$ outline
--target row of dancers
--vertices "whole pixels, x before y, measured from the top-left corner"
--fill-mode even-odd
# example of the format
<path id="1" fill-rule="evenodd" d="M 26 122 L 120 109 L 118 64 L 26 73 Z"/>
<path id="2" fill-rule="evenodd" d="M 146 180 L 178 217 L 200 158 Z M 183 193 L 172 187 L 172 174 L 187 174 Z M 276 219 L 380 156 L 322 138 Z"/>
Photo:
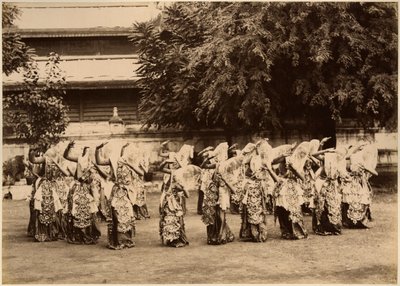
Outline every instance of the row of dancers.
<path id="1" fill-rule="evenodd" d="M 329 138 L 325 138 L 320 141 L 315 139 L 297 144 L 286 144 L 273 148 L 266 139 L 248 144 L 239 151 L 237 144 L 230 146 L 225 141 L 215 147 L 209 146 L 196 154 L 192 145 L 183 145 L 178 152 L 170 151 L 170 141 L 162 142 L 158 156 L 163 159 L 158 168 L 164 173 L 159 209 L 160 220 L 159 232 L 163 245 L 181 247 L 189 244 L 185 230 L 186 199 L 192 191 L 200 192 L 197 211 L 206 227 L 208 244 L 218 245 L 233 241 L 236 237 L 229 227 L 226 215 L 228 210 L 241 216 L 240 240 L 246 241 L 263 242 L 267 240 L 267 215 L 272 213 L 279 223 L 282 239 L 300 239 L 308 237 L 303 218 L 305 214 L 312 215 L 312 230 L 319 235 L 341 234 L 341 227 L 366 228 L 371 218 L 372 189 L 368 181 L 372 175 L 376 175 L 377 151 L 375 145 L 367 143 L 324 149 L 324 145 Z M 29 152 L 29 159 L 35 168 L 31 170 L 37 176 L 30 202 L 31 215 L 27 233 L 37 241 L 50 241 L 64 238 L 68 243 L 86 244 L 96 244 L 101 234 L 98 223 L 102 220 L 107 222 L 108 249 L 130 248 L 135 245 L 136 220 L 149 218 L 146 201 L 146 190 L 144 179 L 149 170 L 149 156 L 139 148 L 132 144 L 101 143 L 93 150 L 87 147 L 77 147 L 72 140 L 65 148 L 60 144 L 49 149 L 43 154 L 34 149 Z"/>

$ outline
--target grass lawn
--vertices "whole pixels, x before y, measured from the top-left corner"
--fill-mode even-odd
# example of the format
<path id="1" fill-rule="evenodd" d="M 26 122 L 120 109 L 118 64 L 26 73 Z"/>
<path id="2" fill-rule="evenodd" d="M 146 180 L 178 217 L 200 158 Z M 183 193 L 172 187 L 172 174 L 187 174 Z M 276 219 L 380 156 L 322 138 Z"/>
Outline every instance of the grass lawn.
<path id="1" fill-rule="evenodd" d="M 185 218 L 186 230 L 190 245 L 179 249 L 162 246 L 158 233 L 158 193 L 149 193 L 148 202 L 151 219 L 137 222 L 136 248 L 119 251 L 107 250 L 106 223 L 101 224 L 102 234 L 98 245 L 72 245 L 62 241 L 43 243 L 36 243 L 25 235 L 29 216 L 28 201 L 3 201 L 2 262 L 3 283 L 33 284 L 76 283 L 168 283 L 259 283 L 263 284 L 282 283 L 397 283 L 397 193 L 380 193 L 375 196 L 372 212 L 374 218 L 373 227 L 368 230 L 352 230 L 344 229 L 342 235 L 325 237 L 314 235 L 311 230 L 311 217 L 305 217 L 305 223 L 310 234 L 308 240 L 288 241 L 280 239 L 279 225 L 274 223 L 273 215 L 269 217 L 269 239 L 264 243 L 240 242 L 237 238 L 234 243 L 218 246 L 207 246 L 205 227 L 196 213 L 197 193 L 192 193 L 188 203 L 188 213 Z M 237 237 L 240 229 L 240 216 L 228 214 L 228 222 Z"/>

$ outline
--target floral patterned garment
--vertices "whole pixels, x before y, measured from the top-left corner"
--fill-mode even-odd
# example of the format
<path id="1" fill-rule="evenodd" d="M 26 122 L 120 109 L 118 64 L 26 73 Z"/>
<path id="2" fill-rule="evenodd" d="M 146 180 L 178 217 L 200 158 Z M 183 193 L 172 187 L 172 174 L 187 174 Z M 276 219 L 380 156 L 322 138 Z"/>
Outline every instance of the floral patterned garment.
<path id="1" fill-rule="evenodd" d="M 205 225 L 210 225 L 214 224 L 215 213 L 215 209 L 218 203 L 218 187 L 219 187 L 216 181 L 212 180 L 211 181 L 207 189 L 205 190 L 204 195 L 203 206 L 202 210 L 203 214 L 202 215 L 202 220 Z"/>
<path id="2" fill-rule="evenodd" d="M 49 225 L 55 221 L 56 213 L 61 207 L 60 200 L 58 196 L 59 190 L 59 185 L 56 180 L 62 180 L 62 174 L 58 167 L 53 163 L 49 160 L 46 160 L 45 177 L 41 179 L 37 190 L 34 198 L 36 202 L 35 205 L 36 205 L 35 209 L 40 210 L 39 221 L 43 224 Z"/>
<path id="3" fill-rule="evenodd" d="M 49 180 L 54 180 L 58 179 L 63 176 L 63 173 L 61 171 L 50 159 L 46 158 L 45 173 L 45 178 Z"/>
<path id="4" fill-rule="evenodd" d="M 248 192 L 244 202 L 246 206 L 247 210 L 247 219 L 250 224 L 254 224 L 256 225 L 264 222 L 264 216 L 266 213 L 266 209 L 265 198 L 261 180 L 246 179 L 244 183 L 244 189 Z"/>
<path id="5" fill-rule="evenodd" d="M 66 182 L 65 177 L 65 176 L 57 166 L 53 163 L 50 160 L 46 159 L 46 163 L 45 174 L 46 178 L 55 182 L 55 189 L 57 193 L 59 199 L 61 203 L 63 209 L 63 213 L 67 213 L 68 209 L 68 203 L 67 198 L 68 200 L 69 187 Z"/>
<path id="6" fill-rule="evenodd" d="M 201 183 L 200 190 L 204 192 L 206 191 L 211 182 L 213 173 L 215 171 L 212 169 L 202 169 L 201 174 Z"/>
<path id="7" fill-rule="evenodd" d="M 90 193 L 90 188 L 89 184 L 81 183 L 76 183 L 72 189 L 72 209 L 71 213 L 73 216 L 73 226 L 79 228 L 85 228 L 91 226 L 92 222 L 92 214 L 98 210 L 93 197 Z"/>
<path id="8" fill-rule="evenodd" d="M 56 212 L 54 200 L 53 192 L 57 187 L 56 183 L 52 181 L 48 180 L 43 180 L 40 185 L 39 187 L 41 191 L 41 210 L 38 217 L 40 223 L 47 225 L 49 225 L 55 222 L 56 220 Z"/>
<path id="9" fill-rule="evenodd" d="M 262 180 L 258 179 L 253 180 L 251 179 L 245 179 L 244 183 L 244 187 L 247 191 L 245 197 L 243 201 L 243 206 L 241 210 L 241 217 L 242 219 L 240 233 L 240 238 L 246 241 L 248 240 L 256 242 L 265 242 L 267 239 L 267 222 L 266 218 L 267 214 L 266 203 L 266 197 L 265 192 L 262 185 Z"/>
<path id="10" fill-rule="evenodd" d="M 245 192 L 244 186 L 243 188 L 245 178 L 244 177 L 244 172 L 242 169 L 236 181 L 233 185 L 234 190 L 231 190 L 231 199 L 232 203 L 233 203 L 240 206 L 244 196 Z"/>
<path id="11" fill-rule="evenodd" d="M 125 187 L 121 185 L 115 184 L 112 190 L 111 197 L 111 205 L 114 209 L 116 214 L 118 223 L 117 226 L 117 231 L 123 233 L 127 232 L 131 230 L 134 223 L 134 217 L 133 210 L 131 202 L 128 197 L 128 192 Z"/>
<path id="12" fill-rule="evenodd" d="M 62 212 L 65 214 L 68 212 L 68 201 L 69 187 L 65 180 L 66 179 L 59 177 L 61 178 L 57 178 L 55 182 L 57 186 L 56 190 L 62 206 L 63 208 Z"/>
<path id="13" fill-rule="evenodd" d="M 302 222 L 303 217 L 302 214 L 301 206 L 304 202 L 303 195 L 303 191 L 294 174 L 290 173 L 288 178 L 284 179 L 279 183 L 277 185 L 274 192 L 275 205 L 282 207 L 286 210 L 290 212 L 289 219 L 294 223 Z"/>
<path id="14" fill-rule="evenodd" d="M 182 205 L 182 199 L 183 193 L 179 188 L 171 187 L 166 193 L 162 205 L 160 212 L 160 235 L 164 243 L 168 245 L 175 246 L 182 246 L 188 243 L 185 233 L 184 222 L 183 220 L 184 212 Z"/>
<path id="15" fill-rule="evenodd" d="M 314 208 L 315 187 L 314 182 L 314 181 L 311 174 L 312 170 L 312 165 L 311 163 L 308 159 L 305 164 L 304 171 L 304 181 L 300 182 L 303 190 L 303 197 L 304 201 L 307 205 L 310 208 Z"/>
<path id="16" fill-rule="evenodd" d="M 317 219 L 317 226 L 319 223 L 326 206 L 328 213 L 328 218 L 330 223 L 334 225 L 341 225 L 341 195 L 339 189 L 338 180 L 334 179 L 327 178 L 323 184 L 321 189 L 319 193 L 315 212 Z"/>
<path id="17" fill-rule="evenodd" d="M 143 183 L 138 174 L 122 161 L 119 161 L 118 163 L 116 183 L 125 187 L 128 191 L 128 195 L 133 205 L 142 206 L 146 204 L 146 197 L 145 188 Z"/>
<path id="18" fill-rule="evenodd" d="M 367 179 L 366 173 L 360 170 L 351 173 L 351 181 L 342 183 L 342 199 L 343 203 L 347 203 L 349 206 L 347 213 L 348 217 L 354 224 L 364 219 L 367 207 L 371 204 L 372 198 L 372 190 L 369 185 Z"/>
<path id="19" fill-rule="evenodd" d="M 85 228 L 91 226 L 92 222 L 92 215 L 98 211 L 98 208 L 94 197 L 92 193 L 93 175 L 89 167 L 87 170 L 85 170 L 79 182 L 74 185 L 71 190 L 71 200 L 70 205 L 71 213 L 73 217 L 73 226 L 79 228 Z"/>

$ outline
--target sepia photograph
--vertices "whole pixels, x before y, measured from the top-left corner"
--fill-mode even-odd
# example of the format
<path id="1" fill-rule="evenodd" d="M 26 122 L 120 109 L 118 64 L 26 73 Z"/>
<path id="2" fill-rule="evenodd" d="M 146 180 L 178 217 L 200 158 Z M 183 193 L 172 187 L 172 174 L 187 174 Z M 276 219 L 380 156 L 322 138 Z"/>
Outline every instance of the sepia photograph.
<path id="1" fill-rule="evenodd" d="M 253 1 L 125 2 L 89 1 L 2 1 L 2 284 L 398 284 L 398 2 Z"/>

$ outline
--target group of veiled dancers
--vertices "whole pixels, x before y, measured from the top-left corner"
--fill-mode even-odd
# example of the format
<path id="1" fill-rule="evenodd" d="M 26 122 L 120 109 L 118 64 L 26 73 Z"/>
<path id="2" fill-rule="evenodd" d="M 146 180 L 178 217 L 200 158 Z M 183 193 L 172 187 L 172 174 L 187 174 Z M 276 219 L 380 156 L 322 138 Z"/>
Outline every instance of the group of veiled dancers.
<path id="1" fill-rule="evenodd" d="M 240 241 L 266 242 L 267 238 L 267 215 L 272 214 L 279 223 L 282 239 L 302 239 L 308 236 L 303 219 L 304 215 L 312 215 L 312 230 L 319 235 L 339 235 L 342 227 L 355 228 L 368 228 L 371 217 L 372 190 L 368 179 L 376 174 L 377 150 L 374 144 L 362 143 L 352 146 L 339 146 L 335 148 L 323 149 L 324 144 L 330 138 L 325 138 L 320 141 L 315 139 L 297 144 L 286 144 L 273 148 L 265 138 L 255 143 L 249 143 L 241 150 L 237 149 L 237 144 L 230 146 L 225 141 L 214 147 L 207 147 L 196 154 L 192 145 L 183 145 L 178 152 L 170 152 L 169 141 L 162 143 L 158 154 L 162 161 L 158 167 L 164 174 L 159 209 L 160 218 L 159 231 L 163 245 L 181 247 L 189 244 L 185 230 L 186 199 L 190 192 L 199 191 L 197 211 L 206 227 L 208 244 L 217 245 L 231 242 L 236 238 L 228 225 L 226 215 L 228 211 L 241 215 Z M 95 244 L 101 235 L 98 224 L 102 220 L 108 222 L 108 248 L 113 249 L 131 248 L 135 245 L 135 220 L 149 218 L 146 202 L 146 190 L 144 182 L 149 166 L 149 157 L 140 149 L 128 143 L 116 146 L 106 142 L 96 146 L 94 153 L 87 147 L 77 148 L 72 140 L 66 148 L 52 147 L 43 154 L 34 149 L 29 152 L 29 161 L 36 167 L 31 170 L 37 176 L 30 202 L 31 215 L 27 233 L 37 241 L 51 241 L 64 238 L 68 243 Z"/>

